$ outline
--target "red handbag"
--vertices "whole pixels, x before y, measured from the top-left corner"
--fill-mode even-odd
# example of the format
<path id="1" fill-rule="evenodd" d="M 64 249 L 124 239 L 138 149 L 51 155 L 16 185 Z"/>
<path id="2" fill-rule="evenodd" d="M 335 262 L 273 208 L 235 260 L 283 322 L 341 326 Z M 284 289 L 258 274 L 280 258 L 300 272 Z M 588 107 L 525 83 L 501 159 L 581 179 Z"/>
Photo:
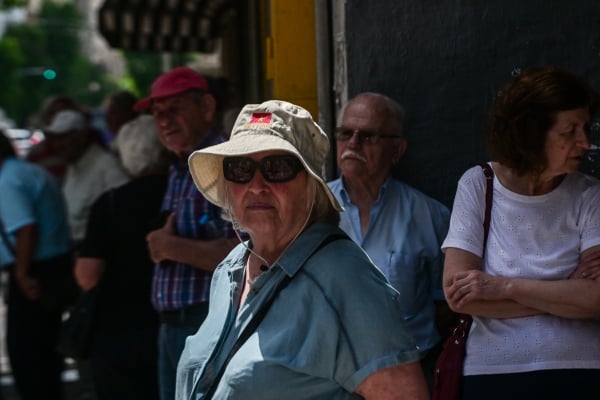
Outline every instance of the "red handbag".
<path id="1" fill-rule="evenodd" d="M 461 314 L 456 325 L 449 337 L 445 340 L 442 351 L 437 359 L 434 372 L 433 400 L 456 400 L 460 399 L 463 370 L 463 363 L 466 351 L 466 342 L 472 319 L 471 315 Z"/>
<path id="2" fill-rule="evenodd" d="M 450 335 L 445 341 L 441 352 L 436 362 L 434 373 L 434 380 L 432 400 L 458 400 L 461 398 L 463 370 L 464 359 L 466 354 L 466 343 L 472 320 L 472 316 L 465 314 L 460 314 L 456 325 L 452 330 Z M 479 164 L 483 170 L 486 177 L 486 205 L 484 221 L 484 239 L 483 243 L 484 253 L 487 243 L 487 238 L 489 230 L 493 189 L 493 172 L 490 166 L 486 163 Z"/>

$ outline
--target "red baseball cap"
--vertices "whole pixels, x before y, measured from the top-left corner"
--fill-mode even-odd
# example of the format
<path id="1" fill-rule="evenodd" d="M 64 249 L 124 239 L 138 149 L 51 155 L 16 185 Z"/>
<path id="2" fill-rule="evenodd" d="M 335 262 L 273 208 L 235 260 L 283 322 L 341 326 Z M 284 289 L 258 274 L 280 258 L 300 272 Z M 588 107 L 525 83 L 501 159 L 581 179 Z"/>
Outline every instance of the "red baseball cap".
<path id="1" fill-rule="evenodd" d="M 188 67 L 177 67 L 168 72 L 161 74 L 153 83 L 151 87 L 151 95 L 137 102 L 132 109 L 139 111 L 149 108 L 154 99 L 162 98 L 171 96 L 193 89 L 197 89 L 208 92 L 208 85 L 205 79 L 196 71 Z"/>

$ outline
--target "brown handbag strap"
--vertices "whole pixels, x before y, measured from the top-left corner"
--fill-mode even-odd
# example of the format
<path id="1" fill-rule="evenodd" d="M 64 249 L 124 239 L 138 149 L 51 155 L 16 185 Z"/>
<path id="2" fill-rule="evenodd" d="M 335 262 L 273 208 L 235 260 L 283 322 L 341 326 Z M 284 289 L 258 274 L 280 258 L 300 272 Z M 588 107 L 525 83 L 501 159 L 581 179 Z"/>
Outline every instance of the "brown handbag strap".
<path id="1" fill-rule="evenodd" d="M 484 174 L 486 178 L 486 204 L 484 220 L 483 224 L 484 230 L 484 235 L 483 250 L 482 257 L 485 252 L 487 245 L 487 241 L 489 232 L 491 217 L 491 212 L 493 196 L 493 183 L 494 173 L 492 169 L 488 163 L 481 163 L 480 165 L 483 170 Z"/>
<path id="2" fill-rule="evenodd" d="M 484 240 L 483 244 L 482 261 L 486 250 L 491 218 L 491 212 L 493 196 L 493 184 L 494 172 L 488 163 L 481 163 L 480 166 L 483 170 L 486 179 L 485 208 L 483 227 L 484 227 Z M 461 314 L 459 318 L 459 323 L 466 323 L 463 332 L 465 338 L 468 334 L 472 320 L 472 316 L 468 314 Z M 456 333 L 457 328 L 453 329 Z"/>

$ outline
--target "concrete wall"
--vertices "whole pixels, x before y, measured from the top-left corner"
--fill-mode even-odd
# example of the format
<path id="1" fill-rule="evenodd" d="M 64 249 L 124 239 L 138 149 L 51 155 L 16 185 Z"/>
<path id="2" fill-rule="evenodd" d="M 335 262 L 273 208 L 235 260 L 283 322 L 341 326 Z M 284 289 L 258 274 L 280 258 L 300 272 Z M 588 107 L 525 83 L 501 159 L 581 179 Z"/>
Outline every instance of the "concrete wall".
<path id="1" fill-rule="evenodd" d="M 487 160 L 483 138 L 485 116 L 500 85 L 520 70 L 529 66 L 554 65 L 564 66 L 588 78 L 596 88 L 600 90 L 600 3 L 596 0 L 473 0 L 378 0 L 374 1 L 345 0 L 345 28 L 347 88 L 349 98 L 362 91 L 376 91 L 391 96 L 405 106 L 408 116 L 407 135 L 410 142 L 408 152 L 398 169 L 398 177 L 451 206 L 458 178 L 469 165 Z"/>

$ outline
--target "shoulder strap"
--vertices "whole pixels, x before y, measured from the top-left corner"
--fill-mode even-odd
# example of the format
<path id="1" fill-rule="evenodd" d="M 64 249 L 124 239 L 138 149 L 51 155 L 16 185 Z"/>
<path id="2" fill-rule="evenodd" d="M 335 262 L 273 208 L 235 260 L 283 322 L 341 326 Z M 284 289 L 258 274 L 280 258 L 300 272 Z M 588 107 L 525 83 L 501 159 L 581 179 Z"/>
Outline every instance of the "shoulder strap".
<path id="1" fill-rule="evenodd" d="M 235 354 L 243 344 L 251 335 L 256 329 L 264 317 L 277 296 L 291 281 L 292 277 L 286 274 L 285 276 L 276 288 L 274 292 L 264 305 L 258 311 L 242 332 L 232 347 L 225 361 L 217 373 L 205 395 L 204 399 L 211 399 L 223 375 L 228 364 Z M 350 239 L 345 233 L 337 233 L 330 235 L 324 239 L 311 255 L 313 255 L 332 242 L 341 239 Z"/>
<path id="2" fill-rule="evenodd" d="M 483 253 L 485 253 L 489 231 L 490 224 L 491 218 L 491 212 L 493 196 L 493 183 L 494 173 L 492 169 L 488 163 L 481 163 L 480 165 L 483 170 L 484 174 L 486 178 L 486 204 L 484 220 L 483 227 L 484 225 L 484 232 Z"/>
<path id="3" fill-rule="evenodd" d="M 479 164 L 482 169 L 486 179 L 485 208 L 483 227 L 484 227 L 484 236 L 482 258 L 483 259 L 487 246 L 487 242 L 491 219 L 491 212 L 493 196 L 493 183 L 494 173 L 489 164 L 487 162 Z M 460 314 L 458 326 L 454 328 L 452 336 L 455 334 L 460 326 L 461 332 L 464 338 L 468 334 L 472 320 L 472 316 L 469 314 Z"/>

